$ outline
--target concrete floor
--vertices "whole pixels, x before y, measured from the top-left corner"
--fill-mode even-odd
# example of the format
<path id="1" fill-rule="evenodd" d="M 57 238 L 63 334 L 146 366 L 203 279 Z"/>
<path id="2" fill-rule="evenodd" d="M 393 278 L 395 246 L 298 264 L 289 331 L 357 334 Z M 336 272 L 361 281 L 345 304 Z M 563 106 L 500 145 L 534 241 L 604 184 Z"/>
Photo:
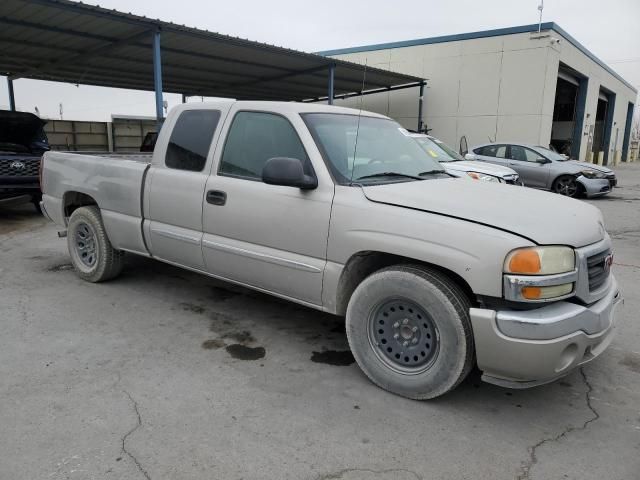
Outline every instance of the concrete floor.
<path id="1" fill-rule="evenodd" d="M 344 480 L 475 479 L 640 479 L 640 259 L 640 163 L 618 167 L 621 187 L 604 199 L 589 201 L 602 210 L 615 245 L 615 271 L 627 302 L 618 311 L 618 335 L 604 356 L 555 384 L 524 391 L 512 391 L 484 384 L 474 375 L 452 393 L 434 401 L 418 402 L 396 397 L 372 385 L 351 360 L 341 320 L 143 258 L 129 258 L 124 275 L 114 281 L 96 286 L 79 280 L 71 271 L 65 241 L 57 238 L 55 227 L 33 213 L 31 206 L 0 211 L 0 479 L 340 479 Z"/>

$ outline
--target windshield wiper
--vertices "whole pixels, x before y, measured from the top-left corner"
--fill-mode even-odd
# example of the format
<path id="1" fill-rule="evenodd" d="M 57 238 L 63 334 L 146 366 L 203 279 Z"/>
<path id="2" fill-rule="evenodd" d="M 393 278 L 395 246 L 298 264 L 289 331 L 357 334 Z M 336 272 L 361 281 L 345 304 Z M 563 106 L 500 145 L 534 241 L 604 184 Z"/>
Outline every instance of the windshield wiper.
<path id="1" fill-rule="evenodd" d="M 388 177 L 400 177 L 409 178 L 417 180 L 424 180 L 424 178 L 417 176 L 409 174 L 405 174 L 397 172 L 381 172 L 377 173 L 363 176 L 356 178 L 359 180 L 371 178 Z"/>
<path id="2" fill-rule="evenodd" d="M 446 171 L 442 169 L 433 169 L 435 170 L 430 170 L 419 173 L 418 176 L 420 177 L 428 175 L 438 174 L 442 174 L 446 173 Z"/>

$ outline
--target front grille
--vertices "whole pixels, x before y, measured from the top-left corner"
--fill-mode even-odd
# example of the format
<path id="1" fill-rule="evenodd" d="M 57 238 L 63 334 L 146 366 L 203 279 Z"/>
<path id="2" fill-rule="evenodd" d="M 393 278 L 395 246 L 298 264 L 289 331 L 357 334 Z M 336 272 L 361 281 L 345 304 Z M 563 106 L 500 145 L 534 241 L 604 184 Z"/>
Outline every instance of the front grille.
<path id="1" fill-rule="evenodd" d="M 589 289 L 591 291 L 597 290 L 599 288 L 605 283 L 609 276 L 611 268 L 610 250 L 606 250 L 598 253 L 587 258 Z"/>
<path id="2" fill-rule="evenodd" d="M 0 176 L 9 177 L 21 177 L 38 176 L 40 161 L 40 157 L 35 157 L 29 158 L 19 157 L 13 158 L 9 157 L 9 158 L 0 159 Z"/>

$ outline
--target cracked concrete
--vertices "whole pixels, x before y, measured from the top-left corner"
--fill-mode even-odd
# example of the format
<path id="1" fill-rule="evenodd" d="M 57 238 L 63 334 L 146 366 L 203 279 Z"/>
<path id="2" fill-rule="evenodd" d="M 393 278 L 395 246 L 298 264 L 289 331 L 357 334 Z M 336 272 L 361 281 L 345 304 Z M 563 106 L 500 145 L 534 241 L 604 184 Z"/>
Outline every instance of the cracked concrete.
<path id="1" fill-rule="evenodd" d="M 69 262 L 64 239 L 57 239 L 55 226 L 43 223 L 28 207 L 1 217 L 15 219 L 10 232 L 0 233 L 0 476 L 0 480 L 31 479 L 72 480 L 221 479 L 242 480 L 442 480 L 459 479 L 592 480 L 637 478 L 640 467 L 640 406 L 640 269 L 624 265 L 638 265 L 639 237 L 627 234 L 614 238 L 615 272 L 626 303 L 618 308 L 618 333 L 609 349 L 601 357 L 557 382 L 529 390 L 508 390 L 485 384 L 474 374 L 450 395 L 426 403 L 394 397 L 371 384 L 355 365 L 338 367 L 309 361 L 313 351 L 348 349 L 346 338 L 334 317 L 142 258 L 128 258 L 122 278 L 97 285 L 82 282 L 67 268 L 50 269 Z M 639 229 L 640 211 L 626 201 L 639 195 L 640 163 L 617 168 L 621 186 L 605 201 L 589 200 L 603 212 L 608 230 L 616 231 Z M 235 359 L 222 348 L 203 348 L 204 341 L 244 331 L 266 350 L 264 358 L 249 362 Z"/>
<path id="2" fill-rule="evenodd" d="M 600 418 L 600 415 L 592 405 L 591 393 L 593 388 L 587 377 L 583 366 L 579 370 L 583 381 L 587 389 L 585 392 L 585 404 L 593 416 L 585 421 L 579 426 L 568 426 L 560 433 L 553 437 L 547 437 L 542 439 L 532 446 L 528 448 L 529 456 L 526 462 L 523 462 L 520 473 L 516 476 L 517 480 L 529 480 L 531 477 L 531 470 L 538 461 L 537 453 L 538 449 L 551 443 L 557 442 L 564 438 L 568 435 L 573 432 L 585 430 L 590 423 Z"/>
<path id="3" fill-rule="evenodd" d="M 127 448 L 127 439 L 135 432 L 142 427 L 142 419 L 139 411 L 137 402 L 133 398 L 129 392 L 123 390 L 123 393 L 125 393 L 132 405 L 136 415 L 137 420 L 137 424 L 125 434 L 122 438 L 122 452 L 128 456 L 134 463 L 137 468 L 146 480 L 152 480 L 148 473 L 143 467 L 137 458 Z"/>

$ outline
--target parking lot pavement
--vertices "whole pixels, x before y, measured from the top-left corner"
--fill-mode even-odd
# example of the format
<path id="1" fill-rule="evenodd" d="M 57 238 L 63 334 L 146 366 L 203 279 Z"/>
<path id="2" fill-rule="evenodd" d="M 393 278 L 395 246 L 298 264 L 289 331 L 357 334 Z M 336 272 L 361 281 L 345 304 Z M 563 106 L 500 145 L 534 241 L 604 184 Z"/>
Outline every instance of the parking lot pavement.
<path id="1" fill-rule="evenodd" d="M 640 163 L 617 168 L 621 187 L 605 198 L 588 201 L 602 210 L 615 245 L 615 272 L 627 301 L 618 311 L 618 335 L 604 356 L 560 381 L 531 390 L 513 391 L 481 383 L 475 374 L 452 393 L 434 401 L 418 402 L 396 397 L 372 385 L 351 361 L 342 320 L 143 258 L 129 258 L 124 274 L 114 281 L 97 285 L 80 281 L 70 268 L 65 241 L 57 238 L 54 226 L 32 212 L 32 206 L 0 211 L 0 479 L 358 479 L 639 479 L 640 459 Z"/>

